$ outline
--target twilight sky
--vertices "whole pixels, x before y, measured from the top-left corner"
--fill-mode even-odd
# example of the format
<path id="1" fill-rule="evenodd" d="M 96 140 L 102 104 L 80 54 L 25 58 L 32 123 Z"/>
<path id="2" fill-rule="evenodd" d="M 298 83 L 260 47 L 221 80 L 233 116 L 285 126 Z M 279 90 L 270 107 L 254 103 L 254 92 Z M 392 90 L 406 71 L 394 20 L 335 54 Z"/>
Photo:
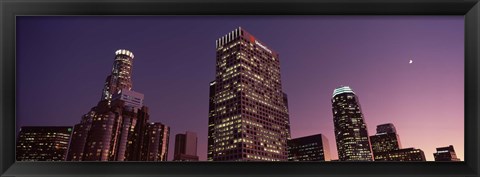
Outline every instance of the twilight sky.
<path id="1" fill-rule="evenodd" d="M 392 123 L 396 126 L 403 148 L 412 147 L 423 149 L 427 160 L 432 160 L 436 147 L 454 145 L 458 158 L 464 159 L 464 16 L 206 16 L 58 17 L 17 17 L 17 127 L 32 125 L 65 125 L 72 126 L 99 101 L 105 78 L 110 73 L 114 58 L 114 52 L 118 49 L 130 49 L 135 55 L 133 67 L 133 90 L 145 94 L 145 103 L 150 109 L 150 119 L 171 126 L 169 160 L 173 159 L 174 134 L 195 131 L 198 135 L 200 160 L 206 160 L 209 82 L 215 78 L 215 40 L 240 26 L 255 36 L 280 55 L 283 90 L 288 94 L 292 138 L 321 133 L 327 136 L 333 157 L 337 158 L 330 98 L 335 88 L 341 85 L 349 85 L 358 95 L 370 135 L 374 135 L 377 124 Z"/>

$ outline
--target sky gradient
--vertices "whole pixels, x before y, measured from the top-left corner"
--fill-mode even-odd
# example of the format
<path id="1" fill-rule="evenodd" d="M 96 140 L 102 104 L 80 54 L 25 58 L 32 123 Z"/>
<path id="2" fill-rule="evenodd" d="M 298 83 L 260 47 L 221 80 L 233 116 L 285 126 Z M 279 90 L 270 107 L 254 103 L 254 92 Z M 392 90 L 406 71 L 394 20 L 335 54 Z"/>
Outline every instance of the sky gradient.
<path id="1" fill-rule="evenodd" d="M 453 145 L 460 159 L 464 161 L 464 16 L 187 16 L 111 17 L 17 17 L 17 129 L 21 126 L 44 125 L 72 126 L 80 122 L 81 116 L 89 111 L 99 101 L 105 78 L 110 74 L 114 58 L 114 52 L 118 49 L 128 49 L 134 53 L 133 72 L 133 90 L 145 94 L 145 105 L 150 108 L 150 120 L 163 123 L 171 127 L 169 154 L 168 160 L 173 159 L 174 135 L 188 130 L 198 133 L 198 154 L 201 160 L 206 160 L 209 82 L 215 79 L 215 40 L 240 26 L 255 36 L 269 47 L 279 53 L 283 91 L 288 94 L 292 138 L 321 133 L 327 136 L 334 159 L 338 158 L 334 136 L 331 98 L 334 89 L 341 85 L 350 86 L 358 96 L 368 129 L 369 135 L 374 135 L 377 124 L 392 123 L 396 126 L 403 148 L 412 147 L 423 149 L 427 160 L 432 160 L 436 147 Z"/>

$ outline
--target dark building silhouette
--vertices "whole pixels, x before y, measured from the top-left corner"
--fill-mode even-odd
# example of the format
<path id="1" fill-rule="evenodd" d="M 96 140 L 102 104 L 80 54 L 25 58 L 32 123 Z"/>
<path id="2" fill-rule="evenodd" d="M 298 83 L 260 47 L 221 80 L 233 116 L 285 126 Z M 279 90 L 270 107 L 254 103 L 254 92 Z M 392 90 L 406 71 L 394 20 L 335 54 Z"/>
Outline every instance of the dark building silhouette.
<path id="1" fill-rule="evenodd" d="M 389 152 L 401 149 L 401 145 L 399 137 L 393 124 L 389 123 L 390 124 L 386 124 L 378 125 L 376 130 L 377 130 L 376 134 L 372 136 L 370 136 L 370 140 L 375 161 L 376 159 L 377 161 L 377 154 L 383 153 L 385 152 Z"/>
<path id="2" fill-rule="evenodd" d="M 158 150 L 165 144 L 169 143 L 164 140 L 168 140 L 168 136 L 151 143 L 159 143 L 156 145 L 146 144 L 145 141 L 158 138 L 157 135 L 149 134 L 148 132 L 151 125 L 148 124 L 149 116 L 147 107 L 143 105 L 144 95 L 132 90 L 132 81 L 131 77 L 132 71 L 132 65 L 134 56 L 132 52 L 124 49 L 120 49 L 115 52 L 115 57 L 113 67 L 111 73 L 107 78 L 102 92 L 102 96 L 97 105 L 90 110 L 87 114 L 83 115 L 81 122 L 75 125 L 67 157 L 68 161 L 129 161 L 150 160 L 154 161 L 165 160 L 166 149 Z M 154 152 L 160 153 L 147 157 L 142 157 L 142 155 L 148 155 Z M 144 147 L 146 145 L 157 147 L 157 150 Z M 146 148 L 150 151 L 143 152 Z M 150 135 L 154 137 L 144 137 Z M 166 136 L 170 135 L 167 132 Z"/>
<path id="3" fill-rule="evenodd" d="M 238 28 L 216 40 L 216 71 L 215 80 L 210 83 L 209 133 L 208 150 L 208 160 L 219 161 L 288 161 L 287 141 L 290 137 L 289 116 L 285 95 L 282 89 L 279 57 L 277 53 L 242 28 Z"/>
<path id="4" fill-rule="evenodd" d="M 372 151 L 371 150 L 367 128 L 358 98 L 350 87 L 346 86 L 341 86 L 334 90 L 332 98 L 332 108 L 334 123 L 334 128 L 338 153 L 339 159 L 341 161 L 373 161 Z"/>
<path id="5" fill-rule="evenodd" d="M 288 152 L 289 154 L 288 161 L 330 161 L 330 151 L 327 138 L 321 134 L 312 135 L 293 139 L 288 141 Z"/>
<path id="6" fill-rule="evenodd" d="M 433 154 L 435 159 L 435 161 L 461 161 L 459 160 L 461 159 L 457 158 L 453 145 L 450 145 L 446 147 L 442 147 L 436 148 L 436 152 Z"/>
<path id="7" fill-rule="evenodd" d="M 404 148 L 406 149 L 402 149 L 385 152 L 381 152 L 376 154 L 375 157 L 375 161 L 426 161 L 424 153 L 422 150 L 413 148 Z"/>
<path id="8" fill-rule="evenodd" d="M 68 147 L 72 131 L 72 127 L 66 126 L 25 126 L 20 128 L 21 129 L 17 138 L 16 151 L 16 161 L 65 161 Z"/>
<path id="9" fill-rule="evenodd" d="M 376 131 L 377 134 L 386 133 L 397 133 L 395 126 L 391 123 L 385 123 L 387 124 L 382 124 L 377 126 Z"/>
<path id="10" fill-rule="evenodd" d="M 177 134 L 175 140 L 175 144 L 174 161 L 197 161 L 200 159 L 197 155 L 197 137 L 196 133 L 187 131 L 185 134 Z"/>

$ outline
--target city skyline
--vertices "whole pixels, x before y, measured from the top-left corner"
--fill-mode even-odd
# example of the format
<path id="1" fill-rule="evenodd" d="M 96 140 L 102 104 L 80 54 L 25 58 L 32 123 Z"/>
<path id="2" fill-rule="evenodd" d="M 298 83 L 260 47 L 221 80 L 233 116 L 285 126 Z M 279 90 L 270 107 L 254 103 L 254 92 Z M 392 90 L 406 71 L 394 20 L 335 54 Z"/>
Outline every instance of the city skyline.
<path id="1" fill-rule="evenodd" d="M 317 99 L 314 102 L 319 101 L 328 103 L 329 99 L 324 100 L 326 98 L 321 95 L 329 95 L 332 89 L 340 85 L 350 85 L 358 94 L 362 104 L 362 109 L 365 115 L 366 124 L 371 128 L 369 129 L 369 135 L 374 135 L 374 130 L 372 131 L 372 125 L 373 127 L 380 124 L 393 122 L 397 126 L 397 129 L 402 137 L 402 146 L 419 148 L 425 151 L 425 154 L 427 154 L 427 159 L 430 159 L 428 154 L 433 154 L 428 152 L 434 152 L 434 148 L 426 149 L 425 146 L 417 145 L 422 143 L 415 143 L 404 135 L 415 131 L 415 126 L 405 126 L 405 122 L 409 121 L 402 122 L 402 118 L 395 119 L 371 117 L 371 115 L 383 115 L 378 113 L 371 113 L 379 110 L 376 110 L 377 107 L 386 107 L 383 105 L 373 104 L 380 99 L 375 99 L 375 94 L 386 95 L 383 89 L 386 87 L 371 81 L 382 81 L 382 78 L 374 77 L 376 73 L 370 73 L 366 75 L 373 78 L 365 77 L 365 73 L 362 74 L 360 73 L 356 77 L 360 77 L 361 79 L 353 79 L 349 81 L 345 77 L 341 77 L 342 73 L 336 73 L 341 76 L 336 79 L 344 81 L 335 81 L 333 83 L 331 82 L 327 85 L 315 88 L 321 90 L 317 92 L 318 98 L 315 95 L 307 97 L 309 88 L 304 88 L 304 85 L 301 84 L 291 84 L 298 80 L 298 78 L 310 79 L 311 80 L 315 78 L 309 77 L 305 75 L 306 70 L 308 75 L 308 72 L 313 72 L 312 69 L 318 69 L 308 65 L 304 65 L 312 62 L 315 63 L 315 60 L 302 61 L 301 58 L 291 57 L 291 53 L 298 55 L 299 54 L 282 48 L 281 42 L 275 40 L 279 40 L 274 37 L 278 37 L 279 35 L 273 35 L 270 32 L 262 28 L 273 22 L 267 23 L 265 21 L 269 20 L 263 19 L 264 24 L 257 24 L 260 27 L 257 27 L 252 24 L 256 24 L 252 22 L 252 24 L 248 24 L 248 22 L 239 22 L 237 25 L 229 24 L 224 27 L 210 31 L 201 28 L 192 30 L 191 31 L 185 28 L 179 28 L 180 23 L 188 20 L 188 18 L 179 17 L 179 24 L 171 25 L 183 30 L 177 33 L 182 35 L 172 36 L 169 43 L 168 40 L 166 42 L 159 40 L 157 45 L 161 45 L 168 50 L 169 45 L 178 49 L 188 49 L 189 51 L 196 51 L 194 47 L 202 48 L 204 45 L 206 50 L 199 53 L 205 52 L 209 57 L 201 57 L 197 60 L 189 59 L 189 58 L 197 58 L 197 55 L 192 55 L 192 57 L 187 57 L 189 53 L 173 52 L 170 55 L 152 55 L 156 53 L 147 52 L 149 49 L 152 50 L 150 45 L 150 47 L 144 44 L 143 48 L 123 46 L 116 46 L 113 48 L 100 47 L 100 49 L 91 48 L 92 52 L 80 50 L 69 49 L 73 51 L 70 51 L 71 55 L 78 54 L 83 56 L 84 60 L 90 61 L 96 64 L 89 65 L 90 63 L 71 60 L 63 65 L 66 68 L 56 67 L 59 71 L 41 70 L 42 74 L 46 73 L 47 76 L 53 76 L 53 77 L 45 77 L 45 80 L 39 79 L 40 84 L 36 85 L 37 87 L 27 87 L 29 84 L 33 84 L 25 81 L 32 81 L 25 78 L 26 75 L 33 76 L 38 73 L 40 67 L 32 70 L 25 70 L 25 68 L 31 68 L 25 62 L 27 62 L 28 64 L 37 63 L 36 66 L 50 66 L 48 64 L 52 64 L 51 60 L 58 62 L 59 58 L 54 58 L 49 59 L 49 57 L 44 58 L 41 63 L 38 60 L 27 60 L 24 55 L 29 55 L 28 53 L 36 53 L 35 50 L 39 50 L 48 53 L 48 56 L 55 56 L 55 50 L 50 51 L 45 49 L 41 50 L 39 48 L 42 48 L 41 44 L 37 49 L 28 48 L 33 51 L 27 52 L 27 54 L 21 52 L 27 48 L 24 47 L 22 48 L 22 41 L 27 42 L 27 39 L 22 40 L 25 36 L 22 36 L 24 33 L 20 30 L 19 34 L 19 55 L 18 56 L 19 67 L 18 79 L 19 79 L 18 87 L 20 89 L 18 93 L 19 101 L 18 111 L 18 121 L 22 126 L 24 125 L 32 125 L 32 123 L 38 123 L 33 125 L 37 125 L 45 122 L 41 122 L 25 118 L 22 120 L 22 116 L 31 114 L 31 113 L 22 112 L 22 110 L 27 111 L 25 110 L 26 107 L 31 107 L 35 101 L 35 98 L 39 98 L 44 101 L 53 101 L 49 106 L 54 106 L 52 104 L 55 104 L 55 101 L 64 102 L 69 99 L 74 99 L 79 102 L 74 102 L 82 106 L 79 106 L 78 111 L 82 112 L 89 109 L 95 102 L 98 99 L 98 88 L 101 86 L 104 79 L 99 79 L 101 76 L 107 75 L 108 69 L 104 69 L 111 66 L 111 64 L 104 64 L 109 62 L 111 62 L 111 51 L 116 50 L 117 48 L 126 48 L 135 52 L 137 60 L 133 69 L 133 81 L 135 83 L 135 88 L 145 94 L 145 101 L 147 105 L 149 105 L 151 113 L 151 121 L 159 121 L 171 126 L 172 129 L 172 135 L 186 130 L 191 130 L 197 132 L 199 134 L 199 149 L 198 149 L 200 160 L 206 160 L 206 135 L 207 121 L 208 121 L 208 84 L 211 80 L 210 79 L 214 75 L 212 71 L 214 71 L 214 51 L 215 43 L 212 42 L 227 31 L 230 31 L 238 26 L 244 27 L 256 36 L 258 36 L 276 51 L 280 51 L 281 68 L 286 68 L 282 69 L 282 79 L 285 85 L 283 87 L 289 95 L 289 109 L 291 114 L 290 116 L 291 126 L 292 127 L 292 138 L 318 133 L 326 134 L 330 140 L 334 140 L 332 136 L 328 136 L 333 134 L 333 122 L 331 124 L 330 122 L 332 118 L 331 110 L 324 112 L 320 110 L 328 110 L 329 107 L 325 107 L 325 103 L 320 104 L 298 104 L 303 102 L 312 102 L 312 99 Z M 458 106 L 458 104 L 453 104 L 452 101 L 456 103 L 460 103 L 460 107 L 453 110 L 457 111 L 455 113 L 448 113 L 452 115 L 462 116 L 449 124 L 449 126 L 459 125 L 458 124 L 463 125 L 463 38 L 462 37 L 459 39 L 450 37 L 459 41 L 452 41 L 450 38 L 441 40 L 441 41 L 446 40 L 448 43 L 454 43 L 455 52 L 452 55 L 461 58 L 456 60 L 445 56 L 444 51 L 439 50 L 439 46 L 433 45 L 433 43 L 429 43 L 431 49 L 426 51 L 435 51 L 442 54 L 441 56 L 439 55 L 435 58 L 435 62 L 432 59 L 414 59 L 415 61 L 413 65 L 408 64 L 409 59 L 406 58 L 401 60 L 390 60 L 391 63 L 383 63 L 383 65 L 380 65 L 377 62 L 381 62 L 381 60 L 373 60 L 376 62 L 365 62 L 372 66 L 364 66 L 367 67 L 359 71 L 375 68 L 389 72 L 389 67 L 383 68 L 385 65 L 392 67 L 392 65 L 396 65 L 393 67 L 404 68 L 404 67 L 418 67 L 410 70 L 402 69 L 416 74 L 416 78 L 410 77 L 407 79 L 418 80 L 418 81 L 413 83 L 419 84 L 418 87 L 425 86 L 429 84 L 421 83 L 420 78 L 434 78 L 434 77 L 443 78 L 434 74 L 443 74 L 437 70 L 445 72 L 452 72 L 448 74 L 448 76 L 455 79 L 450 79 L 447 77 L 449 89 L 439 87 L 424 87 L 425 88 L 436 88 L 429 90 L 429 93 L 418 91 L 423 94 L 428 94 L 432 92 L 431 95 L 439 92 L 438 90 L 453 90 L 453 91 L 443 92 L 442 98 L 450 102 L 447 105 L 453 106 L 453 105 Z M 436 132 L 444 136 L 453 136 L 447 141 L 451 143 L 440 143 L 439 144 L 429 143 L 432 144 L 431 147 L 445 146 L 452 144 L 456 147 L 458 156 L 463 159 L 463 128 L 453 127 L 450 129 L 448 127 L 441 127 L 446 125 L 431 123 L 431 125 L 440 125 L 442 132 Z M 41 87 L 43 83 L 48 83 L 52 85 L 52 82 L 58 84 L 60 89 L 64 83 L 65 85 L 72 86 L 68 79 L 82 78 L 83 84 L 78 84 L 76 87 L 70 87 L 70 90 L 73 90 L 71 97 L 65 98 L 64 96 L 61 101 L 60 99 L 51 94 L 56 92 L 51 92 L 51 89 Z M 425 21 L 429 21 L 431 26 L 433 22 L 433 25 L 442 26 L 447 24 L 454 23 L 458 27 L 462 27 L 455 33 L 457 37 L 463 35 L 463 30 L 461 34 L 456 34 L 464 28 L 461 26 L 463 23 L 459 17 L 457 20 L 452 20 L 453 17 L 447 17 L 445 21 L 449 21 L 441 23 L 439 22 L 441 18 L 438 17 L 428 17 L 435 20 L 420 20 L 417 17 L 409 19 L 390 17 L 397 20 L 392 21 L 406 21 L 407 24 L 416 22 L 417 28 L 426 28 L 416 21 L 422 21 L 424 23 Z M 191 106 L 188 103 L 186 107 L 191 107 L 196 116 L 187 116 L 180 111 L 172 112 L 164 111 L 172 106 L 179 103 L 175 103 L 178 98 L 169 98 L 168 94 L 172 95 L 172 97 L 197 98 L 192 100 L 200 100 L 191 102 L 195 102 L 195 105 L 192 103 Z M 196 31 L 202 31 L 201 36 L 205 35 L 211 40 L 198 40 L 193 45 L 187 45 L 189 40 L 182 40 L 182 39 L 192 39 L 192 35 L 195 36 Z M 69 24 L 73 26 L 65 25 L 69 29 L 65 31 L 72 31 L 72 28 L 76 23 L 83 20 L 76 17 L 77 20 L 65 21 L 65 19 L 57 18 L 58 21 L 63 21 L 59 24 Z M 453 33 L 450 30 L 455 31 L 455 29 L 449 28 L 446 31 L 445 28 L 440 28 L 445 30 L 433 31 L 441 34 L 430 35 L 434 37 L 444 36 L 444 33 L 448 34 Z M 75 113 L 65 113 L 65 115 L 71 115 L 68 119 L 76 123 L 80 119 L 80 116 L 85 113 L 75 114 Z M 402 91 L 401 87 L 391 94 L 399 93 L 401 96 L 409 96 L 408 94 L 412 94 L 412 96 L 418 96 L 418 94 L 411 92 Z M 191 125 L 178 126 L 179 123 L 182 123 L 177 117 L 189 117 L 189 119 L 182 119 L 184 124 L 189 124 L 190 122 L 187 121 L 192 120 L 191 123 L 199 127 L 191 127 Z M 180 64 L 180 66 L 177 65 L 166 65 L 174 68 L 173 69 L 166 68 L 155 64 L 155 62 L 165 62 L 170 64 Z M 372 23 L 377 20 L 382 23 L 390 23 L 388 21 L 382 21 L 382 18 L 370 18 L 363 19 L 365 21 Z M 400 75 L 405 74 L 408 75 L 409 73 L 393 73 L 393 76 L 397 76 L 392 78 L 397 78 L 400 81 L 409 83 Z M 170 84 L 175 86 L 182 86 L 177 88 L 184 88 L 180 93 L 171 92 Z M 42 110 L 39 112 L 44 113 L 51 114 L 52 120 L 57 120 L 60 119 L 59 124 L 60 122 L 68 123 L 69 121 L 62 121 L 61 118 L 55 118 L 55 114 L 47 112 L 47 110 Z M 325 19 L 334 21 L 348 21 L 348 18 L 330 17 Z M 361 65 L 357 60 L 347 59 L 347 60 L 343 60 L 340 58 L 340 64 L 349 61 L 352 62 L 353 65 Z M 97 74 L 82 73 L 85 74 L 86 77 L 80 76 L 79 70 L 85 70 L 97 73 Z M 405 108 L 408 109 L 412 105 L 404 105 L 403 107 L 401 103 L 394 102 L 397 105 L 397 108 Z M 112 24 L 107 24 L 99 27 L 104 27 L 102 29 L 121 21 L 116 21 L 116 19 L 109 18 L 113 23 Z M 86 47 L 76 43 L 69 43 L 69 45 L 63 46 L 64 48 L 70 48 L 68 46 L 72 46 Z M 174 58 L 178 55 L 177 58 L 187 59 L 188 62 L 179 59 L 165 59 L 161 57 L 168 56 Z M 166 86 L 170 90 L 170 92 L 166 91 L 167 94 L 157 95 L 156 94 L 162 93 L 162 91 Z M 332 153 L 334 157 L 336 156 L 335 145 L 330 142 L 331 149 L 335 151 Z M 418 69 L 425 69 L 431 72 L 425 72 L 418 76 Z M 42 26 L 49 26 L 48 20 L 46 20 L 47 23 L 44 24 L 37 24 L 37 28 L 41 29 Z M 312 112 L 321 111 L 324 116 L 315 116 Z M 338 63 L 338 60 L 326 59 L 322 61 L 333 62 L 331 64 Z M 332 75 L 323 74 L 317 77 L 325 79 Z M 300 116 L 303 115 L 301 111 L 310 112 L 312 115 L 308 116 Z M 296 39 L 291 37 L 291 34 L 282 36 L 290 40 Z M 392 76 L 392 72 L 391 75 L 388 75 L 388 73 L 381 73 L 386 75 L 383 81 L 388 81 L 388 76 Z M 96 96 L 95 96 L 96 99 L 91 99 L 91 92 L 89 92 L 90 88 Z M 189 83 L 189 84 L 179 83 L 177 79 L 182 81 L 194 81 Z M 424 116 L 427 121 L 438 120 L 438 118 L 434 119 Z M 151 17 L 143 21 L 144 24 L 148 24 L 145 21 L 154 21 Z M 441 47 L 445 47 L 446 44 L 441 42 L 436 41 Z M 367 81 L 368 84 L 373 85 L 370 87 L 360 84 Z M 104 45 L 104 41 L 100 42 L 100 44 L 92 45 L 98 47 Z M 130 45 L 142 45 L 142 40 Z M 222 18 L 216 19 L 215 18 L 209 20 L 214 22 L 222 20 Z M 291 23 L 303 24 L 302 19 L 297 19 L 300 22 L 290 22 Z M 99 22 L 93 18 L 87 19 L 86 21 Z M 34 40 L 33 43 L 46 42 L 46 41 L 36 41 L 30 37 L 29 40 Z M 165 50 L 158 50 L 162 48 L 160 47 L 153 52 L 165 52 Z M 315 84 L 319 84 L 322 85 L 322 82 L 319 83 L 310 83 L 306 85 L 315 86 Z M 54 31 L 39 30 L 39 32 L 49 33 Z M 327 67 L 332 67 L 327 65 L 325 66 L 319 66 L 328 71 Z M 37 88 L 26 93 L 27 88 Z M 422 63 L 431 65 L 434 64 L 435 67 L 430 67 L 426 65 L 422 65 Z M 209 62 L 210 66 L 200 67 L 206 65 L 203 62 Z M 301 89 L 306 90 L 305 94 L 300 94 Z M 81 94 L 83 97 L 88 97 L 89 99 L 80 97 L 74 94 Z M 436 106 L 432 105 L 432 107 L 443 106 L 441 104 L 435 103 Z M 80 38 L 74 38 L 73 41 L 82 41 Z M 199 95 L 188 94 L 189 90 Z M 437 110 L 439 113 L 434 115 L 441 115 L 442 109 Z M 310 50 L 299 50 L 297 52 L 312 51 L 311 48 Z M 66 73 L 62 74 L 63 77 L 54 74 L 58 74 L 58 72 Z M 345 23 L 336 24 L 338 26 L 349 24 L 345 22 Z M 196 78 L 201 78 L 202 85 L 200 81 L 194 81 Z M 416 123 L 426 123 L 418 119 Z M 95 33 L 93 30 L 82 33 Z M 357 17 L 355 18 L 357 21 L 362 21 L 362 19 Z M 440 85 L 444 82 L 433 83 L 434 86 L 435 84 Z M 292 47 L 292 44 L 298 44 L 290 41 L 290 47 Z M 151 55 L 140 57 L 142 54 L 144 55 L 150 53 Z M 304 70 L 298 70 L 299 66 L 302 66 Z M 297 68 L 296 72 L 291 72 L 296 70 L 289 68 L 289 67 Z M 197 75 L 188 74 L 190 70 L 190 73 L 199 73 Z M 450 134 L 443 134 L 446 129 Z M 302 45 L 302 47 L 313 47 L 308 45 Z M 277 18 L 271 21 L 282 21 Z M 312 33 L 313 34 L 321 36 L 321 33 Z M 370 35 L 370 31 L 362 31 Z M 419 43 L 432 42 L 427 40 Z M 390 116 L 401 115 L 392 113 Z M 20 20 L 18 25 L 22 25 L 22 20 Z M 196 106 L 196 104 L 201 105 L 201 109 Z M 461 136 L 457 136 L 459 131 L 462 134 Z M 121 37 L 132 38 L 127 35 Z M 86 40 L 92 40 L 91 37 L 86 38 Z M 148 67 L 148 65 L 162 68 Z M 46 98 L 52 98 L 53 100 L 45 100 Z M 133 22 L 135 25 L 142 22 Z M 419 104 L 423 102 L 421 99 L 415 101 L 420 101 Z M 129 44 L 123 43 L 119 45 L 129 45 Z M 190 83 L 197 83 L 195 85 L 190 85 Z M 158 85 L 150 89 L 152 85 Z M 34 97 L 31 97 L 31 94 L 37 94 L 39 95 L 33 95 Z M 395 95 L 387 95 L 395 98 Z M 51 122 L 43 125 L 51 125 Z M 298 31 L 290 29 L 293 32 L 298 32 Z M 65 28 L 60 25 L 56 27 Z M 148 29 L 142 29 L 143 31 L 148 31 Z M 411 45 L 403 47 L 407 47 L 410 49 Z M 145 39 L 147 42 L 144 41 L 143 42 L 148 43 L 148 39 Z M 101 66 L 94 66 L 101 63 Z M 396 84 L 389 81 L 389 84 Z M 423 35 L 428 35 L 423 31 Z M 64 59 L 69 57 L 59 57 Z M 291 62 L 291 61 L 297 61 L 299 63 Z M 178 76 L 178 77 L 168 78 L 168 77 Z M 27 98 L 30 102 L 29 103 L 26 102 Z M 432 114 L 437 112 L 427 112 Z M 173 19 L 170 23 L 174 23 L 175 24 Z M 342 44 L 347 44 L 347 43 L 338 42 Z M 162 100 L 161 96 L 166 97 Z M 359 22 L 354 23 L 357 26 Z M 380 26 L 389 26 L 384 24 Z M 35 36 L 36 38 L 41 38 L 39 36 Z M 373 51 L 367 52 L 367 55 Z M 427 54 L 423 54 L 427 56 L 432 57 Z M 377 68 L 375 66 L 384 66 Z M 82 93 L 79 90 L 86 91 Z M 417 114 L 417 116 L 421 116 L 422 114 Z M 423 141 L 417 139 L 417 142 Z M 312 20 L 311 18 L 304 21 Z M 306 30 L 305 27 L 300 29 Z M 352 74 L 347 72 L 346 75 Z M 462 108 L 459 113 L 458 109 Z M 402 33 L 400 31 L 396 31 L 395 32 Z M 98 74 L 100 72 L 103 73 L 101 75 Z M 303 107 L 303 109 L 299 109 L 299 107 Z M 308 121 L 300 121 L 300 120 L 308 120 Z M 322 22 L 321 18 L 318 21 Z M 24 44 L 27 46 L 31 44 Z M 359 51 L 352 51 L 354 53 Z M 147 70 L 144 68 L 151 68 Z M 77 72 L 70 71 L 71 70 L 77 71 Z M 159 34 L 165 34 L 165 32 Z M 48 35 L 42 37 L 48 37 Z M 116 39 L 112 37 L 112 40 Z M 98 50 L 99 51 L 93 52 L 93 51 Z M 153 71 L 159 71 L 159 73 Z M 64 82 L 58 82 L 58 81 L 64 81 Z M 202 97 L 202 99 L 196 97 Z M 80 100 L 86 100 L 82 102 Z M 364 101 L 365 99 L 370 101 Z M 163 100 L 167 100 L 162 103 Z M 421 104 L 423 107 L 425 104 Z M 60 117 L 66 117 L 66 116 L 60 116 Z M 409 118 L 403 118 L 409 120 Z M 449 119 L 443 119 L 443 120 L 449 120 Z M 311 122 L 317 122 L 316 124 Z M 318 123 L 318 122 L 324 122 L 324 123 Z M 67 124 L 67 125 L 73 125 L 73 124 Z M 173 129 L 177 129 L 174 132 Z M 458 143 L 459 139 L 461 143 Z M 389 91 L 393 90 L 390 88 Z M 189 31 L 190 33 L 184 31 Z M 411 33 L 411 31 L 406 31 Z M 149 42 L 154 42 L 153 40 Z M 147 63 L 141 64 L 143 62 Z M 404 64 L 405 66 L 399 64 Z M 348 68 L 348 66 L 343 66 Z M 182 70 L 182 68 L 187 68 Z M 352 72 L 359 70 L 354 70 Z M 27 71 L 22 73 L 22 71 Z M 203 77 L 208 75 L 208 77 Z M 192 77 L 187 79 L 187 77 Z M 339 82 L 344 82 L 339 84 Z M 34 98 L 31 100 L 29 98 Z M 171 148 L 169 148 L 172 153 Z M 285 32 L 285 29 L 282 31 Z M 75 58 L 74 56 L 70 57 Z M 140 60 L 143 60 L 141 63 Z M 78 67 L 78 70 L 75 67 Z M 158 83 L 155 83 L 156 80 Z M 168 154 L 171 156 L 171 153 Z M 30 123 L 30 124 L 26 124 L 26 123 Z M 428 132 L 426 134 L 429 135 Z"/>

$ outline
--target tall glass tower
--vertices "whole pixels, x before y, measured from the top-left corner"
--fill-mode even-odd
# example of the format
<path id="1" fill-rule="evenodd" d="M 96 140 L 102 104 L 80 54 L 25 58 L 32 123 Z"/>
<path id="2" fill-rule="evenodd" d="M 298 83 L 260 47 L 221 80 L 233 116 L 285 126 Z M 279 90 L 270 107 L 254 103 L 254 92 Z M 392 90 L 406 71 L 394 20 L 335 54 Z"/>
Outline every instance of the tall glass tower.
<path id="1" fill-rule="evenodd" d="M 107 78 L 103 89 L 102 96 L 98 104 L 82 117 L 81 122 L 75 125 L 67 155 L 67 161 L 166 161 L 168 146 L 169 127 L 159 123 L 148 123 L 149 117 L 148 108 L 143 103 L 144 95 L 132 90 L 132 81 L 131 77 L 132 69 L 133 53 L 124 49 L 120 49 L 115 52 L 115 57 L 111 73 Z"/>
<path id="2" fill-rule="evenodd" d="M 254 36 L 241 28 L 237 28 L 216 41 L 216 79 L 210 83 L 209 133 L 208 150 L 208 160 L 219 161 L 288 161 L 287 141 L 290 137 L 289 118 L 285 95 L 283 94 L 280 73 L 280 64 L 278 54 Z"/>
<path id="3" fill-rule="evenodd" d="M 346 86 L 342 86 L 334 89 L 332 100 L 332 107 L 334 123 L 334 128 L 339 159 L 341 161 L 373 161 L 372 151 L 371 150 L 367 128 L 358 98 L 350 87 Z"/>

